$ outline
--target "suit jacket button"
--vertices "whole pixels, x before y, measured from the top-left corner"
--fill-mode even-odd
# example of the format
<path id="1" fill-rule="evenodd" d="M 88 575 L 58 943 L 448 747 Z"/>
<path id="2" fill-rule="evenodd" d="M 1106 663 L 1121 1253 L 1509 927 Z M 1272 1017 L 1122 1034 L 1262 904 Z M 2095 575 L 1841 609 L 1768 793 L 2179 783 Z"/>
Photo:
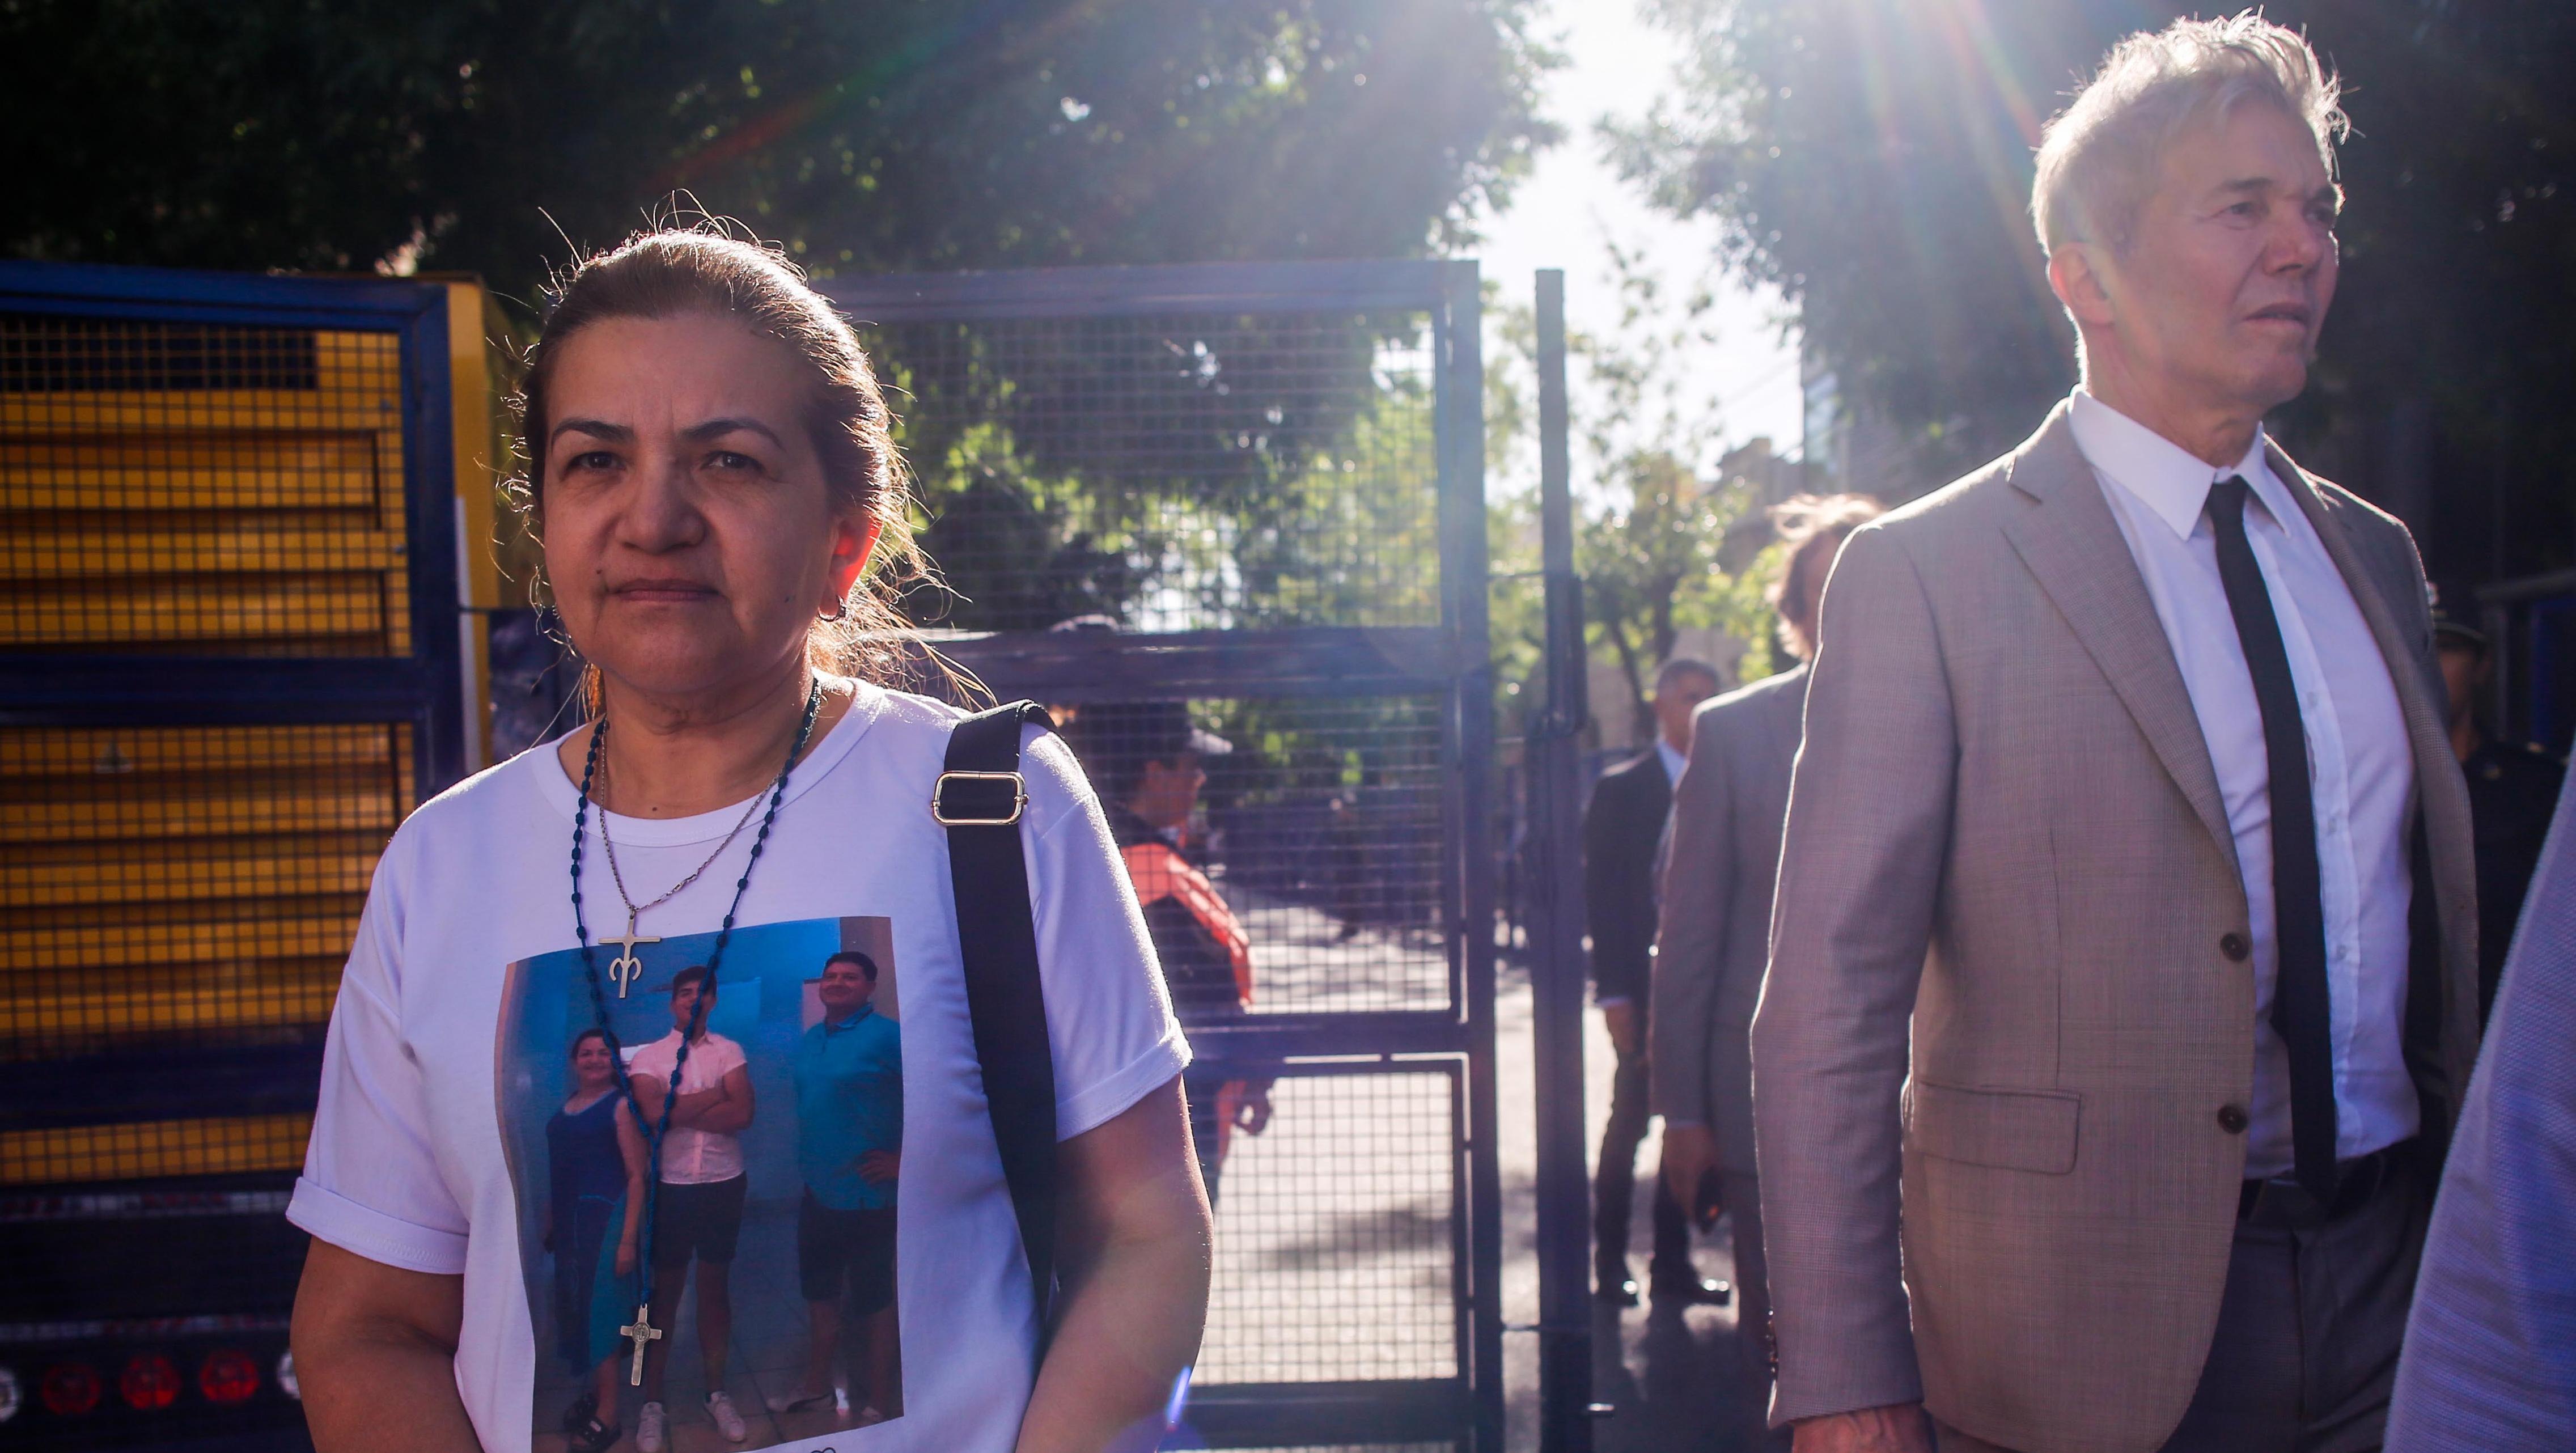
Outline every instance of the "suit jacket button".
<path id="1" fill-rule="evenodd" d="M 2249 1124 L 2249 1115 L 2244 1107 L 2230 1103 L 2221 1106 L 2216 1113 L 2216 1120 L 2221 1129 L 2231 1135 L 2245 1133 Z"/>
<path id="2" fill-rule="evenodd" d="M 2250 942 L 2244 934 L 2231 931 L 2222 935 L 2219 944 L 2220 949 L 2224 956 L 2233 962 L 2244 962 L 2250 956 Z"/>

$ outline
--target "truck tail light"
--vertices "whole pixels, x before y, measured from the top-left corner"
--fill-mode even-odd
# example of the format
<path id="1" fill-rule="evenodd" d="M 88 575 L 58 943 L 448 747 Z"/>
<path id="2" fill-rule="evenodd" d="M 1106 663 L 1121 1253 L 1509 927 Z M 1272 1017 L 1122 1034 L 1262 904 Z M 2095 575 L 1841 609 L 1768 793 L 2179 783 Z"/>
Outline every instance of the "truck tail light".
<path id="1" fill-rule="evenodd" d="M 169 1357 L 158 1353 L 140 1353 L 129 1359 L 120 1375 L 119 1392 L 125 1402 L 135 1410 L 152 1411 L 168 1407 L 176 1400 L 181 1386 L 179 1372 Z"/>
<path id="2" fill-rule="evenodd" d="M 248 1353 L 236 1348 L 223 1348 L 212 1352 L 201 1367 L 198 1379 L 200 1390 L 209 1402 L 220 1404 L 235 1404 L 247 1401 L 257 1393 L 260 1383 L 259 1369 Z"/>
<path id="3" fill-rule="evenodd" d="M 39 1396 L 48 1411 L 58 1416 L 76 1416 L 89 1413 L 99 1405 L 103 1395 L 103 1386 L 99 1373 L 85 1362 L 59 1363 L 47 1368 L 40 1381 Z"/>

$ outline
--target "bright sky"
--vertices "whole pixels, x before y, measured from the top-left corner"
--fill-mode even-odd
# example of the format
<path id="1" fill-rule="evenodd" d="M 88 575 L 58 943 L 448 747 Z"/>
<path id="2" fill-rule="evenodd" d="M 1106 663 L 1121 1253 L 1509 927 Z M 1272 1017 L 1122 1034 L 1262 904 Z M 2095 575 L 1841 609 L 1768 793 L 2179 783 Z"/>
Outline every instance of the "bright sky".
<path id="1" fill-rule="evenodd" d="M 1546 80 L 1540 110 L 1567 130 L 1567 140 L 1540 155 L 1533 174 L 1517 187 L 1510 212 L 1485 222 L 1486 239 L 1476 250 L 1485 278 L 1500 282 L 1503 305 L 1531 303 L 1536 268 L 1565 269 L 1569 326 L 1578 331 L 1608 332 L 1617 322 L 1609 245 L 1641 249 L 1648 267 L 1665 282 L 1665 296 L 1679 300 L 1715 266 L 1715 227 L 1704 219 L 1685 223 L 1655 209 L 1604 160 L 1594 125 L 1604 115 L 1639 118 L 1672 86 L 1671 41 L 1639 19 L 1630 0 L 1550 0 L 1538 32 L 1552 37 L 1569 62 Z M 1729 447 L 1765 434 L 1782 453 L 1796 450 L 1801 431 L 1801 394 L 1794 344 L 1783 340 L 1778 323 L 1787 307 L 1774 291 L 1751 292 L 1731 279 L 1719 278 L 1715 347 L 1691 361 L 1695 392 L 1718 419 L 1718 430 Z M 1497 490 L 1535 485 L 1535 440 L 1519 450 Z M 1578 440 L 1584 399 L 1580 365 L 1570 377 Z M 1488 357 L 1503 343 L 1488 336 Z"/>

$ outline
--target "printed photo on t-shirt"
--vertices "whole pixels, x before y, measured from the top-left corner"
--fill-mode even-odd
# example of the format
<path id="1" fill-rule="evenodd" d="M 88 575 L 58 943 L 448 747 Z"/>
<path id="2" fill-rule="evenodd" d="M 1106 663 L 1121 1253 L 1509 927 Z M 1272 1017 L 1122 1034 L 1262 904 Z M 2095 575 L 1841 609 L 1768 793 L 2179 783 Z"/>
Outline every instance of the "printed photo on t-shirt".
<path id="1" fill-rule="evenodd" d="M 532 1422 L 535 1453 L 592 1453 L 659 1446 L 674 1453 L 804 1446 L 903 1416 L 896 1221 L 904 1120 L 901 1018 L 891 919 L 852 917 L 736 927 L 716 959 L 716 934 L 616 939 L 541 956 L 509 966 L 501 1010 L 498 1096 L 537 1354 Z"/>

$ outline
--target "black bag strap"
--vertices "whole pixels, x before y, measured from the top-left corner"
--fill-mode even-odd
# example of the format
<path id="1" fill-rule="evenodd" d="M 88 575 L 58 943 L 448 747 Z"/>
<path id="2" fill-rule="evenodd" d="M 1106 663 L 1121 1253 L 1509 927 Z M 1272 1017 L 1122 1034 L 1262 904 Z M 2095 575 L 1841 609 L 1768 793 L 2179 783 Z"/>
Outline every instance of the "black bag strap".
<path id="1" fill-rule="evenodd" d="M 963 972 L 975 1048 L 999 1152 L 1027 1258 L 1042 1347 L 1049 1322 L 1054 1281 L 1056 1112 L 1055 1079 L 1019 821 L 1029 800 L 1019 765 L 1023 725 L 1054 726 L 1043 707 L 1019 700 L 963 719 L 954 726 L 931 802 L 934 817 L 947 831 Z"/>

